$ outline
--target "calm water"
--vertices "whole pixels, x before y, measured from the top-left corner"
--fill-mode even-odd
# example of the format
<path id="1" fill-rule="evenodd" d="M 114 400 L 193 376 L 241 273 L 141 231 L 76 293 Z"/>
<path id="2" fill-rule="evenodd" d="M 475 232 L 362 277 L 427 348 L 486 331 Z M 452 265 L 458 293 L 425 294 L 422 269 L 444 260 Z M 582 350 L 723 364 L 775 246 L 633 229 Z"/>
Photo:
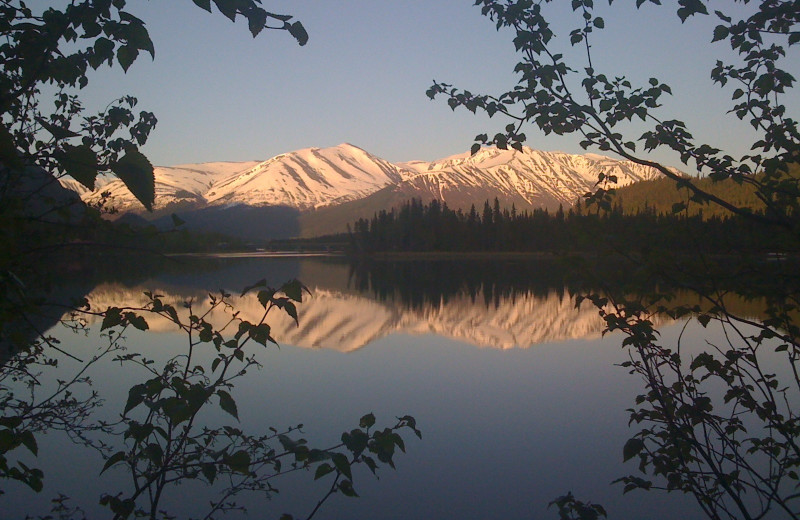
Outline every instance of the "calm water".
<path id="1" fill-rule="evenodd" d="M 655 492 L 622 494 L 621 486 L 610 484 L 615 478 L 636 472 L 635 464 L 622 464 L 622 445 L 632 434 L 625 410 L 641 390 L 641 382 L 616 365 L 626 359 L 618 336 L 601 337 L 602 323 L 591 306 L 575 308 L 575 299 L 552 265 L 423 262 L 355 271 L 346 264 L 318 259 L 249 259 L 220 261 L 200 272 L 161 275 L 128 284 L 102 284 L 87 295 L 98 309 L 120 301 L 141 302 L 143 290 L 156 290 L 175 303 L 192 298 L 196 306 L 207 300 L 207 291 L 223 288 L 233 292 L 264 276 L 273 285 L 296 276 L 308 285 L 313 295 L 299 307 L 300 328 L 288 319 L 272 318 L 273 335 L 282 345 L 258 352 L 264 369 L 249 373 L 235 389 L 242 429 L 252 433 L 303 423 L 305 438 L 323 445 L 337 442 L 341 432 L 353 428 L 364 413 L 374 412 L 380 425 L 389 425 L 395 416 L 410 414 L 416 418 L 424 439 L 404 434 L 408 453 L 396 455 L 397 471 L 385 467 L 376 481 L 365 469 L 354 476 L 359 499 L 334 496 L 315 518 L 436 519 L 465 518 L 537 519 L 558 517 L 546 504 L 565 492 L 604 505 L 613 519 L 699 518 L 693 505 L 685 496 Z M 40 454 L 35 463 L 45 471 L 45 490 L 37 495 L 17 486 L 8 486 L 0 501 L 1 518 L 19 518 L 48 511 L 50 498 L 62 492 L 94 518 L 101 517 L 97 503 L 99 493 L 125 490 L 125 474 L 111 471 L 98 478 L 103 460 L 97 453 L 73 444 L 57 432 L 39 437 Z M 242 498 L 254 518 L 277 518 L 285 511 L 304 519 L 326 488 L 305 472 L 274 483 L 282 491 L 269 502 L 252 497 Z M 106 403 L 96 416 L 111 419 L 121 413 L 129 388 L 147 376 L 105 360 L 92 367 L 90 375 Z M 128 334 L 128 346 L 159 360 L 180 349 L 184 340 L 166 324 L 151 319 L 152 332 Z M 199 514 L 209 491 L 188 484 L 174 489 L 163 506 L 181 516 Z M 86 360 L 103 344 L 95 323 L 87 337 L 56 327 L 62 348 Z M 255 316 L 259 305 L 252 299 L 232 298 L 244 316 Z M 678 337 L 683 324 L 663 323 L 665 342 Z M 62 370 L 79 370 L 78 362 L 61 358 Z"/>

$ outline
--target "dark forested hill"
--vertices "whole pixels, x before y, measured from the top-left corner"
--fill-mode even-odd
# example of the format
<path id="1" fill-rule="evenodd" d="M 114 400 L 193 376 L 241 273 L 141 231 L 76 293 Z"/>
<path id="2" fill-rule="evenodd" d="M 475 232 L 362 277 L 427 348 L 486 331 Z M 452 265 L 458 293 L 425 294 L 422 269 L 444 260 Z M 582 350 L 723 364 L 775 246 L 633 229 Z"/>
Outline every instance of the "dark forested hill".
<path id="1" fill-rule="evenodd" d="M 658 215 L 672 214 L 674 205 L 684 203 L 689 216 L 701 216 L 705 218 L 730 216 L 730 212 L 714 204 L 702 204 L 690 201 L 690 191 L 685 188 L 677 188 L 674 180 L 663 177 L 657 179 L 638 182 L 619 188 L 614 195 L 614 205 L 619 207 L 625 215 L 634 215 L 642 213 L 653 213 Z M 764 203 L 756 197 L 753 185 L 747 181 L 739 183 L 731 179 L 716 181 L 709 178 L 704 178 L 693 181 L 699 188 L 741 208 L 748 208 L 756 212 L 764 211 L 765 207 Z M 800 174 L 800 168 L 796 168 L 789 174 L 794 175 Z"/>

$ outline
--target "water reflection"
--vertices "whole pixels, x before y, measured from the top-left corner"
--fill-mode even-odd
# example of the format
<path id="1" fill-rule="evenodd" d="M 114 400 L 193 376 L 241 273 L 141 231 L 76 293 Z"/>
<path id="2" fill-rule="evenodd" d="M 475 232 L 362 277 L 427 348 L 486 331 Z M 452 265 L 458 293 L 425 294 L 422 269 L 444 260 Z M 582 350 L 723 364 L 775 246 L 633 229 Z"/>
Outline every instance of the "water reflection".
<path id="1" fill-rule="evenodd" d="M 210 296 L 201 284 L 217 282 L 214 286 L 232 292 L 244 285 L 235 286 L 244 276 L 260 274 L 255 265 L 278 269 L 270 275 L 270 280 L 279 280 L 281 276 L 296 275 L 309 286 L 311 293 L 299 307 L 300 321 L 299 326 L 286 315 L 274 315 L 270 321 L 273 336 L 283 343 L 309 348 L 320 348 L 351 352 L 392 334 L 432 334 L 482 347 L 504 349 L 519 347 L 526 348 L 539 343 L 598 337 L 605 326 L 595 309 L 589 302 L 577 306 L 577 298 L 563 287 L 563 276 L 529 276 L 530 264 L 506 265 L 496 263 L 416 262 L 378 266 L 379 271 L 354 269 L 341 263 L 309 260 L 297 261 L 294 269 L 289 261 L 267 262 L 261 261 L 242 261 L 244 269 L 231 272 L 222 269 L 215 280 L 170 277 L 145 281 L 132 287 L 115 284 L 103 284 L 95 288 L 88 296 L 94 307 L 101 309 L 122 304 L 137 307 L 146 304 L 145 290 L 163 294 L 165 302 L 176 305 L 189 300 L 208 306 Z M 234 293 L 230 301 L 246 320 L 255 320 L 263 309 L 253 293 L 241 298 Z M 170 323 L 163 319 L 150 321 L 151 328 L 157 331 L 171 331 Z"/>
<path id="2" fill-rule="evenodd" d="M 208 290 L 224 289 L 234 293 L 232 302 L 245 319 L 254 319 L 261 306 L 252 297 L 236 297 L 237 290 L 263 277 L 274 286 L 293 276 L 304 281 L 314 293 L 299 307 L 300 326 L 282 315 L 271 316 L 272 335 L 283 345 L 280 351 L 258 349 L 265 369 L 252 372 L 235 387 L 243 428 L 256 433 L 303 422 L 311 442 L 330 443 L 332 433 L 350 429 L 362 414 L 373 411 L 381 418 L 411 413 L 423 428 L 424 440 L 409 442 L 409 454 L 397 459 L 399 473 L 385 473 L 379 483 L 357 475 L 361 500 L 338 498 L 317 518 L 543 518 L 547 502 L 568 490 L 608 506 L 613 516 L 629 518 L 659 517 L 650 514 L 655 503 L 665 519 L 685 512 L 686 503 L 671 497 L 622 497 L 609 483 L 627 470 L 621 466 L 620 448 L 628 435 L 626 409 L 640 384 L 613 365 L 624 359 L 616 338 L 598 338 L 603 326 L 593 306 L 575 306 L 575 295 L 557 267 L 538 264 L 436 263 L 352 267 L 340 261 L 306 260 L 214 259 L 212 267 L 143 274 L 138 279 L 97 285 L 87 296 L 95 309 L 145 303 L 144 290 L 162 293 L 164 302 L 178 306 L 189 299 L 198 309 L 208 303 Z M 77 481 L 74 474 L 96 475 L 103 464 L 99 457 L 92 459 L 54 434 L 40 442 L 40 458 L 46 477 L 45 495 L 33 496 L 24 489 L 7 494 L 0 506 L 12 518 L 46 511 L 42 499 L 61 491 L 85 504 L 96 504 L 98 493 L 108 489 L 109 481 Z M 128 388 L 141 381 L 137 375 L 111 362 L 95 366 L 91 375 L 109 405 L 99 415 L 110 420 L 122 410 Z M 282 511 L 304 512 L 319 495 L 319 488 L 309 487 L 310 475 L 301 475 L 296 484 L 288 484 L 266 511 L 262 502 L 247 503 L 257 516 L 278 517 Z M 131 332 L 128 345 L 154 358 L 173 355 L 183 341 L 168 322 L 149 318 L 150 332 Z M 65 348 L 88 359 L 98 344 L 98 335 L 78 336 L 55 330 Z M 177 494 L 168 500 L 169 508 L 183 516 L 195 511 L 180 509 L 184 500 Z M 123 476 L 111 474 L 113 486 L 122 486 Z M 352 352 L 345 357 L 334 351 Z"/>

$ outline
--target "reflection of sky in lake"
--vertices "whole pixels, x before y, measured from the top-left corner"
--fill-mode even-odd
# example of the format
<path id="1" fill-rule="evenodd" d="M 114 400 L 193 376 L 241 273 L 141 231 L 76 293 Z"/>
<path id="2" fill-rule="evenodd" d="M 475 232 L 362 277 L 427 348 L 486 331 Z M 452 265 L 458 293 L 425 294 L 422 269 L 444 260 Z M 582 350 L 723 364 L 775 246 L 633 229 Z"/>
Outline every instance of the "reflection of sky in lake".
<path id="1" fill-rule="evenodd" d="M 535 518 L 548 513 L 544 509 L 550 500 L 568 491 L 605 505 L 616 518 L 674 518 L 687 506 L 684 496 L 634 493 L 622 497 L 620 486 L 610 486 L 612 480 L 636 468 L 621 463 L 621 447 L 628 436 L 626 408 L 640 389 L 638 381 L 613 364 L 624 359 L 615 336 L 598 341 L 574 341 L 541 345 L 525 350 L 502 351 L 481 349 L 432 336 L 393 335 L 351 355 L 286 346 L 263 354 L 264 370 L 250 373 L 236 391 L 243 425 L 248 432 L 264 431 L 267 427 L 303 423 L 307 439 L 321 443 L 336 442 L 339 432 L 351 429 L 365 412 L 375 412 L 381 425 L 406 412 L 415 416 L 423 432 L 423 441 L 405 434 L 409 453 L 397 456 L 397 471 L 384 470 L 378 482 L 362 470 L 355 481 L 362 498 L 354 500 L 336 497 L 323 509 L 320 518 Z M 58 445 L 52 434 L 42 445 L 41 459 L 55 462 L 55 467 L 46 466 L 47 488 L 38 500 L 60 491 L 93 506 L 99 490 L 78 475 L 97 475 L 102 461 L 78 447 Z M 321 485 L 311 486 L 312 474 L 291 478 L 279 497 L 255 511 L 303 513 L 322 493 Z M 135 378 L 114 365 L 99 367 L 94 378 L 108 400 L 109 412 L 118 410 Z M 32 513 L 22 498 L 28 493 L 12 493 L 3 498 L 9 512 Z M 188 487 L 176 488 L 168 503 L 183 503 Z M 162 350 L 173 337 L 154 347 Z"/>
<path id="2" fill-rule="evenodd" d="M 549 501 L 569 491 L 582 499 L 604 504 L 612 518 L 676 518 L 695 511 L 685 496 L 635 492 L 622 496 L 621 486 L 609 484 L 617 477 L 636 472 L 635 464 L 622 464 L 621 447 L 630 435 L 626 410 L 641 390 L 641 382 L 614 364 L 625 360 L 618 336 L 543 342 L 525 349 L 496 350 L 434 335 L 394 332 L 350 353 L 296 347 L 288 344 L 260 353 L 263 370 L 250 372 L 235 390 L 244 429 L 252 433 L 303 423 L 306 439 L 324 446 L 338 441 L 339 433 L 355 427 L 361 414 L 375 412 L 379 425 L 389 425 L 397 415 L 415 415 L 424 439 L 405 434 L 408 452 L 396 456 L 397 472 L 384 467 L 378 482 L 364 469 L 356 475 L 355 486 L 362 498 L 334 497 L 315 519 L 353 518 L 403 519 L 414 518 L 556 518 L 557 512 L 545 510 Z M 40 440 L 46 478 L 45 492 L 37 496 L 13 486 L 0 500 L 3 517 L 22 518 L 26 513 L 45 513 L 48 499 L 60 491 L 72 497 L 94 517 L 99 492 L 116 490 L 106 482 L 99 487 L 93 480 L 103 461 L 79 447 L 61 444 L 54 434 Z M 255 518 L 277 518 L 285 510 L 303 518 L 325 491 L 324 483 L 312 483 L 313 474 L 307 473 L 274 482 L 282 493 L 266 504 L 245 498 Z M 121 410 L 129 387 L 145 377 L 105 361 L 92 370 L 97 387 L 108 401 L 103 415 L 110 418 Z M 132 333 L 129 343 L 160 357 L 181 346 L 184 339 L 173 333 Z M 194 485 L 175 488 L 164 507 L 188 514 L 207 500 L 198 500 Z M 88 356 L 99 340 L 61 332 L 64 348 Z M 679 325 L 664 327 L 665 342 L 678 335 Z M 109 471 L 113 480 L 123 476 Z"/>

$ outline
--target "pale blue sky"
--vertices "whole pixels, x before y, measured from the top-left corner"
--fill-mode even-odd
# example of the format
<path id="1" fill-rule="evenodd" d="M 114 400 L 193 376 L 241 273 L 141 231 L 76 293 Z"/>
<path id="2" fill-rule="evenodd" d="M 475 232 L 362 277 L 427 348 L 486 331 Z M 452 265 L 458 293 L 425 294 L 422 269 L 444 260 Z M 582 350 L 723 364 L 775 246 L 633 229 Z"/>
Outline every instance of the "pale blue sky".
<path id="1" fill-rule="evenodd" d="M 156 47 L 156 59 L 141 57 L 126 75 L 118 68 L 97 73 L 83 95 L 91 106 L 101 106 L 124 92 L 139 97 L 140 108 L 154 111 L 160 121 L 145 150 L 155 165 L 170 165 L 193 162 L 265 159 L 280 153 L 311 146 L 326 147 L 348 141 L 390 161 L 429 160 L 467 151 L 477 133 L 500 130 L 507 122 L 497 117 L 492 120 L 460 110 L 453 113 L 443 100 L 432 102 L 424 94 L 434 78 L 478 92 L 496 93 L 515 84 L 513 69 L 516 59 L 510 33 L 497 31 L 471 0 L 327 0 L 263 1 L 267 10 L 295 15 L 308 28 L 310 42 L 302 48 L 285 32 L 268 31 L 253 40 L 244 21 L 234 24 L 217 13 L 212 15 L 194 6 L 191 0 L 129 0 L 129 9 L 146 22 Z M 618 0 L 612 8 L 599 1 L 597 13 L 606 19 L 606 28 L 593 43 L 596 69 L 609 74 L 644 80 L 654 75 L 672 85 L 674 95 L 661 115 L 685 120 L 696 135 L 738 154 L 745 153 L 749 127 L 726 115 L 732 88 L 724 91 L 712 85 L 708 74 L 717 57 L 725 54 L 725 44 L 709 44 L 716 20 L 709 17 L 681 25 L 672 7 L 633 9 L 633 0 Z M 533 148 L 581 153 L 578 137 L 546 138 L 529 127 L 527 144 Z M 568 18 L 569 1 L 556 0 L 556 18 L 558 34 L 567 34 L 577 20 Z M 678 166 L 674 157 L 660 153 L 656 158 Z M 573 52 L 565 38 L 563 53 Z M 641 134 L 641 128 L 633 128 L 633 138 Z M 796 95 L 788 107 L 797 108 Z"/>

